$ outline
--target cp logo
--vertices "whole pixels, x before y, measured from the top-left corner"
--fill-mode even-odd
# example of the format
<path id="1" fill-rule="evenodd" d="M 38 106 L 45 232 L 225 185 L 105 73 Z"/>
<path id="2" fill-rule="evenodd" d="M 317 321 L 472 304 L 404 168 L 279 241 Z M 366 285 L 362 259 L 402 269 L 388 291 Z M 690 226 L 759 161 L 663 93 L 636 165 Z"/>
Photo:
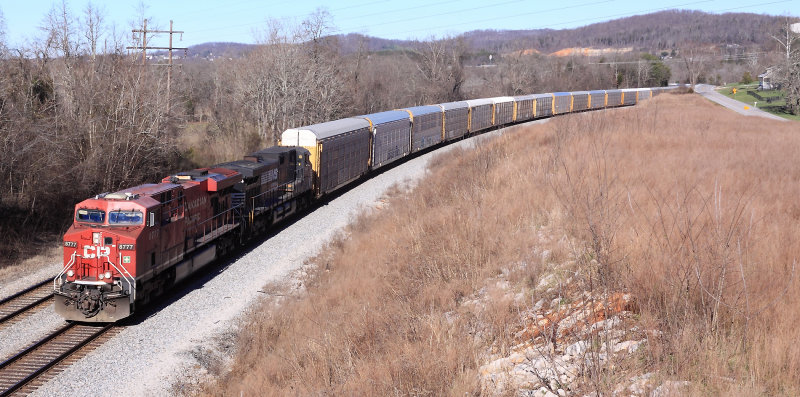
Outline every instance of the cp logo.
<path id="1" fill-rule="evenodd" d="M 83 257 L 91 259 L 92 258 L 97 258 L 108 257 L 110 253 L 110 247 L 102 247 L 86 245 L 84 247 L 84 253 Z"/>

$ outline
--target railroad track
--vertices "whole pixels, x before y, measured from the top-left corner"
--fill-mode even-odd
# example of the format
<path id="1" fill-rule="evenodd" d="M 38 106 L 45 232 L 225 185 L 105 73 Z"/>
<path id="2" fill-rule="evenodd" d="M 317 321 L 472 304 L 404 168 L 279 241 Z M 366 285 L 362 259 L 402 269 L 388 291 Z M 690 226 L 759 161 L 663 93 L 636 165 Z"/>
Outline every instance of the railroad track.
<path id="1" fill-rule="evenodd" d="M 52 302 L 53 294 L 52 279 L 47 279 L 37 284 L 27 288 L 8 297 L 0 300 L 0 325 L 7 323 L 14 319 L 18 318 L 24 314 L 30 312 L 46 303 Z"/>
<path id="2" fill-rule="evenodd" d="M 61 371 L 73 362 L 101 344 L 117 332 L 109 332 L 120 328 L 110 324 L 103 326 L 69 323 L 0 364 L 0 397 L 8 396 L 16 393 L 23 394 L 28 394 Z"/>

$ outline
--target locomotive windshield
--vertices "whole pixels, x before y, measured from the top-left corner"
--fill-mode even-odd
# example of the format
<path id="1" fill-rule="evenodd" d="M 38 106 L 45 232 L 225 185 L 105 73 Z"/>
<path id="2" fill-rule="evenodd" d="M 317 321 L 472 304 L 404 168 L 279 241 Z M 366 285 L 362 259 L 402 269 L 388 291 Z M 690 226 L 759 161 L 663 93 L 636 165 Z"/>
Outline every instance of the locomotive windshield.
<path id="1" fill-rule="evenodd" d="M 76 220 L 80 222 L 93 223 L 103 223 L 105 219 L 105 212 L 101 210 L 91 209 L 79 209 L 76 214 Z"/>
<path id="2" fill-rule="evenodd" d="M 141 211 L 133 210 L 117 210 L 109 213 L 109 225 L 139 225 L 143 223 L 143 216 Z"/>

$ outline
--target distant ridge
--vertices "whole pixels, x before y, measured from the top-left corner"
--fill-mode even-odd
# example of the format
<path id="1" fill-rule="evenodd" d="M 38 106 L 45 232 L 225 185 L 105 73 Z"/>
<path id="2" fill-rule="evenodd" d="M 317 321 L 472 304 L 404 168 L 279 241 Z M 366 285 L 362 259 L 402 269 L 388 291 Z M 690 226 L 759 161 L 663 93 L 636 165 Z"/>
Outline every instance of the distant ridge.
<path id="1" fill-rule="evenodd" d="M 655 52 L 679 48 L 688 44 L 715 45 L 733 45 L 762 48 L 772 45 L 770 35 L 779 31 L 782 17 L 747 13 L 712 14 L 698 11 L 670 10 L 618 19 L 573 29 L 554 30 L 550 29 L 520 30 L 477 30 L 464 33 L 454 38 L 463 40 L 470 52 L 533 54 L 554 54 L 563 55 L 562 50 L 568 55 L 591 54 L 595 51 L 607 51 L 614 48 L 626 51 Z M 364 50 L 372 53 L 417 50 L 425 44 L 419 41 L 385 39 L 354 33 L 337 35 L 329 38 L 337 40 L 343 53 L 349 54 Z M 189 47 L 188 54 L 189 58 L 215 59 L 220 57 L 239 58 L 258 46 L 254 44 L 211 42 Z"/>

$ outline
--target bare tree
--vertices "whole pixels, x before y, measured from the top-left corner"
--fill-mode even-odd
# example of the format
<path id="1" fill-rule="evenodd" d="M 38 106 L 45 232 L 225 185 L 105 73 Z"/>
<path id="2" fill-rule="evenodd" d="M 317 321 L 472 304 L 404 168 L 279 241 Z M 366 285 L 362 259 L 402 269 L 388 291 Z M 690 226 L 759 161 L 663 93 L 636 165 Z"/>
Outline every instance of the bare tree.
<path id="1" fill-rule="evenodd" d="M 343 92 L 342 72 L 339 68 L 339 57 L 335 42 L 325 36 L 330 29 L 329 14 L 319 10 L 298 26 L 287 26 L 277 21 L 270 21 L 266 35 L 260 39 L 261 46 L 248 55 L 242 66 L 242 71 L 235 84 L 235 94 L 255 120 L 259 135 L 267 142 L 275 142 L 278 133 L 290 127 L 334 119 L 341 115 L 346 107 L 347 99 Z"/>
<path id="2" fill-rule="evenodd" d="M 420 99 L 422 103 L 434 103 L 451 101 L 461 99 L 461 88 L 465 79 L 463 67 L 463 56 L 465 52 L 465 46 L 461 40 L 449 39 L 436 40 L 432 39 L 425 43 L 425 47 L 420 53 L 420 59 L 417 64 L 417 68 L 422 77 L 423 85 L 419 87 L 422 92 Z"/>
<path id="3" fill-rule="evenodd" d="M 162 91 L 167 78 L 163 70 L 143 67 L 128 56 L 104 53 L 100 48 L 103 31 L 100 15 L 94 7 L 88 8 L 86 19 L 72 16 L 65 1 L 48 14 L 42 27 L 44 35 L 14 56 L 9 54 L 0 64 L 0 149 L 4 154 L 0 159 L 0 234 L 8 235 L 6 227 L 12 226 L 12 233 L 61 229 L 74 203 L 90 195 L 157 179 L 176 162 L 175 144 L 176 124 L 166 112 Z M 5 247 L 0 243 L 0 256 L 6 255 Z M 83 57 L 91 51 L 93 57 Z"/>
<path id="4" fill-rule="evenodd" d="M 98 45 L 104 30 L 103 22 L 104 20 L 104 12 L 90 2 L 87 5 L 84 11 L 84 20 L 82 21 L 85 28 L 84 35 L 88 49 L 93 63 L 96 59 L 97 55 Z"/>
<path id="5" fill-rule="evenodd" d="M 699 47 L 691 47 L 682 51 L 682 58 L 687 71 L 691 88 L 694 89 L 695 85 L 701 82 L 701 77 L 707 70 L 708 65 L 710 61 L 710 56 L 704 50 Z"/>
<path id="6" fill-rule="evenodd" d="M 77 47 L 78 43 L 74 38 L 76 30 L 66 0 L 62 0 L 59 5 L 54 5 L 46 16 L 43 24 L 40 28 L 46 35 L 44 46 L 44 50 L 52 57 L 62 56 L 68 58 L 77 55 L 78 49 Z"/>
<path id="7" fill-rule="evenodd" d="M 0 59 L 5 58 L 7 54 L 6 31 L 6 24 L 4 16 L 1 8 L 0 10 Z"/>
<path id="8" fill-rule="evenodd" d="M 785 54 L 786 65 L 789 65 L 793 56 L 798 50 L 793 48 L 794 43 L 800 39 L 800 32 L 793 32 L 792 27 L 793 22 L 787 15 L 781 27 L 781 31 L 780 35 L 769 35 L 779 43 L 781 49 Z"/>
<path id="9" fill-rule="evenodd" d="M 780 44 L 780 49 L 783 55 L 783 62 L 778 68 L 777 79 L 784 89 L 786 97 L 786 106 L 788 111 L 795 114 L 800 114 L 800 50 L 798 50 L 796 44 L 800 44 L 800 31 L 796 31 L 792 29 L 794 21 L 788 17 L 786 17 L 781 27 L 780 35 L 772 35 L 770 36 Z"/>

